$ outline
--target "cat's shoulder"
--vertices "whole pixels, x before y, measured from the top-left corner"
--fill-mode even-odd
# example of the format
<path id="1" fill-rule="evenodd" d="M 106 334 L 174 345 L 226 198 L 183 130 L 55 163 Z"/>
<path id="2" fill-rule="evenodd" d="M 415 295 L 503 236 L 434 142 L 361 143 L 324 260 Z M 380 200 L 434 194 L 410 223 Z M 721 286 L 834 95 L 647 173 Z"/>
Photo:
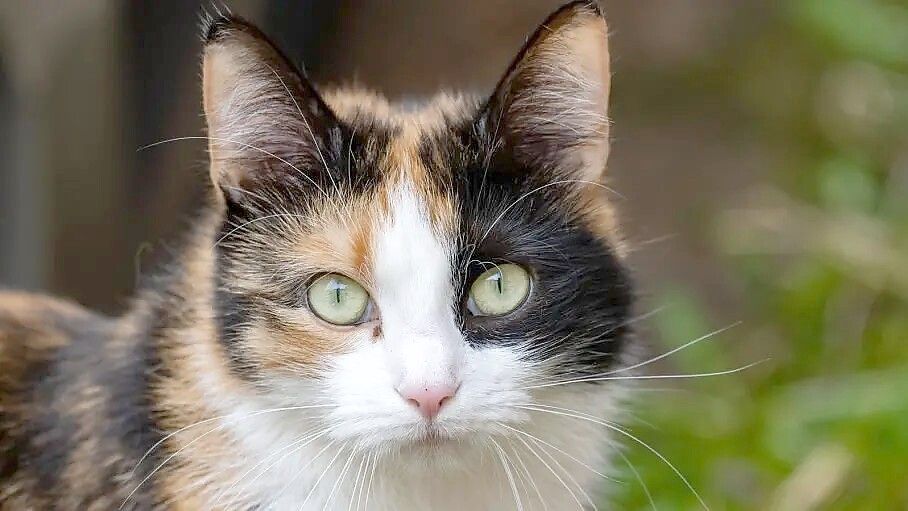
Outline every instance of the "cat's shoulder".
<path id="1" fill-rule="evenodd" d="M 86 308 L 72 301 L 37 293 L 0 289 L 0 320 L 7 322 L 18 321 L 22 322 L 39 317 L 44 317 L 48 314 L 60 319 L 73 318 L 80 319 L 93 316 L 100 317 L 100 316 Z"/>
<path id="2" fill-rule="evenodd" d="M 156 441 L 154 424 L 147 406 L 146 362 L 137 336 L 129 337 L 126 323 L 91 311 L 71 301 L 29 293 L 0 291 L 0 509 L 84 509 L 92 502 L 97 509 L 114 509 L 124 500 L 130 484 L 122 484 L 122 474 L 129 474 L 139 457 Z M 134 508 L 140 508 L 150 496 L 143 493 L 133 496 Z"/>
<path id="3" fill-rule="evenodd" d="M 23 364 L 38 357 L 48 357 L 58 350 L 72 343 L 75 339 L 84 335 L 88 332 L 106 329 L 110 320 L 71 301 L 33 293 L 0 290 L 0 373 L 12 374 L 17 367 L 21 368 Z"/>

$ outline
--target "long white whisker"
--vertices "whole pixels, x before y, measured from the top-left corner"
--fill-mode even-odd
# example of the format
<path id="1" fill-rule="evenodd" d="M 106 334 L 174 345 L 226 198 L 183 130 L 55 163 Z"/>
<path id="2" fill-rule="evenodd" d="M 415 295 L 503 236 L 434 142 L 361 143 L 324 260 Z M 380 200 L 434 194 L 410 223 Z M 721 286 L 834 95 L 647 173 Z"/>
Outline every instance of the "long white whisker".
<path id="1" fill-rule="evenodd" d="M 550 443 L 543 440 L 536 436 L 516 428 L 511 427 L 503 423 L 496 423 L 500 426 L 519 434 L 526 436 L 534 441 L 542 444 L 567 457 L 597 475 L 605 479 L 613 482 L 617 482 L 613 477 L 608 476 L 593 468 L 586 463 L 565 451 Z"/>
<path id="2" fill-rule="evenodd" d="M 590 496 L 585 490 L 582 485 L 580 485 L 569 471 L 550 453 L 544 448 L 544 446 L 534 440 L 530 440 L 534 442 L 541 452 L 547 456 L 564 475 L 581 493 L 594 511 L 598 511 L 598 507 Z"/>
<path id="3" fill-rule="evenodd" d="M 532 454 L 549 470 L 556 479 L 568 492 L 579 508 L 582 510 L 584 506 L 571 488 L 557 472 L 537 453 L 535 449 L 521 437 L 517 436 L 517 440 L 521 442 L 529 451 Z"/>
<path id="4" fill-rule="evenodd" d="M 709 511 L 709 508 L 703 499 L 684 475 L 667 458 L 654 448 L 631 433 L 623 429 L 608 422 L 576 414 L 527 406 L 517 406 L 519 408 L 569 417 L 585 420 L 601 425 L 618 433 L 630 439 L 643 447 L 656 456 L 672 470 L 692 493 L 704 509 L 705 511 Z"/>
<path id="5" fill-rule="evenodd" d="M 727 326 L 713 331 L 688 342 L 671 350 L 642 362 L 626 367 L 617 369 L 601 374 L 601 376 L 605 376 L 633 370 L 656 362 L 697 344 L 705 340 L 721 334 L 741 324 L 739 321 Z"/>
<path id="6" fill-rule="evenodd" d="M 333 465 L 334 463 L 344 450 L 346 449 L 347 443 L 344 443 L 338 450 L 334 457 L 331 459 L 326 467 L 319 476 L 308 493 L 298 509 L 298 511 L 302 511 L 314 493 L 321 481 Z"/>
<path id="7" fill-rule="evenodd" d="M 137 462 L 131 473 L 134 474 L 136 470 L 149 455 L 162 444 L 174 436 L 194 427 L 211 422 L 231 417 L 228 415 L 222 415 L 199 421 L 183 427 L 163 437 L 149 448 Z M 303 406 L 286 407 L 255 411 L 240 419 L 256 416 L 257 414 L 306 409 L 331 407 L 335 405 L 309 405 Z"/>
<path id="8" fill-rule="evenodd" d="M 141 147 L 136 151 L 141 151 L 168 143 L 187 140 L 203 140 L 221 142 L 225 142 L 239 145 L 245 148 L 251 149 L 274 158 L 287 165 L 306 179 L 322 193 L 326 198 L 330 197 L 313 179 L 289 161 L 268 151 L 243 142 L 219 137 L 199 136 L 186 136 L 182 137 L 176 137 L 159 141 Z"/>
<path id="9" fill-rule="evenodd" d="M 365 481 L 360 479 L 365 477 L 364 469 L 366 466 L 366 462 L 371 453 L 368 453 L 362 457 L 355 476 L 354 483 L 351 491 L 349 503 L 346 511 L 353 511 L 353 504 L 356 499 L 358 489 L 361 483 L 364 484 Z"/>
<path id="10" fill-rule="evenodd" d="M 539 500 L 543 507 L 544 511 L 548 511 L 547 503 L 544 498 L 538 485 L 527 466 L 520 455 L 516 445 L 515 446 L 511 438 L 507 438 L 508 442 L 512 449 L 514 455 L 521 467 L 525 476 L 529 483 L 533 488 Z"/>
<path id="11" fill-rule="evenodd" d="M 203 433 L 181 447 L 166 458 L 147 475 L 127 496 L 123 503 L 121 503 L 120 509 L 122 509 L 135 492 L 160 470 L 164 466 L 183 451 L 208 435 L 224 428 L 227 424 L 222 424 Z"/>
<path id="12" fill-rule="evenodd" d="M 615 331 L 620 328 L 631 325 L 638 322 L 643 321 L 660 313 L 666 309 L 666 306 L 660 306 L 646 313 L 643 313 L 628 319 L 608 329 L 605 333 L 607 334 Z"/>
<path id="13" fill-rule="evenodd" d="M 130 492 L 121 504 L 119 509 L 122 509 L 132 496 L 156 473 L 165 465 L 181 452 L 199 440 L 211 433 L 220 430 L 228 425 L 225 423 L 206 432 L 192 440 L 170 455 L 161 463 L 157 466 Z M 166 436 L 154 444 L 137 463 L 132 472 L 134 474 L 138 466 L 146 459 L 148 455 L 164 442 L 175 435 L 192 427 L 205 423 L 229 417 L 227 415 L 203 420 L 180 429 Z M 313 408 L 329 407 L 333 405 L 312 405 L 310 406 L 304 406 L 286 407 L 262 410 L 237 418 L 237 421 L 268 413 L 297 410 Z"/>
<path id="14" fill-rule="evenodd" d="M 614 448 L 615 452 L 622 458 L 632 472 L 636 479 L 640 484 L 644 492 L 653 511 L 658 511 L 656 504 L 648 487 L 639 472 L 627 456 L 618 448 Z"/>
<path id="15" fill-rule="evenodd" d="M 356 134 L 356 127 L 354 127 L 351 134 L 348 145 L 347 175 L 348 179 L 348 183 L 352 183 L 352 179 L 351 166 L 353 158 L 352 145 L 354 139 Z"/>
<path id="16" fill-rule="evenodd" d="M 273 508 L 279 499 L 286 491 L 304 472 L 310 466 L 327 450 L 337 442 L 335 440 L 331 440 L 310 459 L 281 489 L 272 499 L 272 503 L 268 508 Z M 338 454 L 339 454 L 342 448 L 338 450 Z"/>
<path id="17" fill-rule="evenodd" d="M 501 212 L 483 234 L 477 245 L 484 241 L 491 231 L 504 216 L 515 206 L 520 202 L 540 191 L 547 188 L 564 184 L 578 183 L 587 184 L 600 187 L 619 196 L 622 196 L 618 192 L 604 185 L 590 181 L 573 179 L 565 179 L 552 182 L 542 185 L 520 196 Z"/>
<path id="18" fill-rule="evenodd" d="M 369 502 L 371 495 L 373 483 L 377 465 L 379 461 L 379 455 L 376 453 L 373 457 L 372 467 L 371 467 L 368 485 L 366 491 L 366 493 L 363 510 L 368 511 L 369 507 Z"/>
<path id="19" fill-rule="evenodd" d="M 552 182 L 542 185 L 522 195 L 501 211 L 501 212 L 490 225 L 479 240 L 473 246 L 467 260 L 471 259 L 476 248 L 487 238 L 489 234 L 494 228 L 509 211 L 520 202 L 532 195 L 546 188 L 559 185 L 575 183 L 591 185 L 599 187 L 616 195 L 623 198 L 621 194 L 609 187 L 602 184 L 591 181 L 575 179 L 566 179 Z"/>
<path id="20" fill-rule="evenodd" d="M 350 451 L 352 452 L 343 466 L 324 503 L 322 511 L 326 511 L 336 492 L 340 484 L 345 478 L 351 464 L 358 451 L 355 447 Z"/>
<path id="21" fill-rule="evenodd" d="M 644 380 L 667 379 L 687 379 L 708 377 L 729 375 L 744 371 L 758 365 L 770 360 L 768 358 L 732 369 L 720 371 L 692 374 L 647 375 L 616 376 L 598 377 L 581 377 L 576 379 L 536 385 L 522 388 L 524 390 L 551 387 L 569 384 L 588 382 L 610 381 L 617 380 Z"/>
<path id="22" fill-rule="evenodd" d="M 260 461 L 241 475 L 235 482 L 218 496 L 213 505 L 217 505 L 221 498 L 228 493 L 250 474 L 263 464 L 273 457 L 278 456 L 283 452 L 292 449 L 281 456 L 269 465 L 245 485 L 250 486 L 273 467 L 288 457 L 331 431 L 331 428 L 326 428 L 312 434 L 313 428 L 308 431 L 299 439 L 291 443 Z M 233 501 L 231 500 L 225 506 L 228 510 Z"/>
<path id="23" fill-rule="evenodd" d="M 506 447 L 508 446 L 501 445 L 505 458 L 510 465 L 513 473 L 516 479 L 523 491 L 523 493 L 526 497 L 526 505 L 528 509 L 532 508 L 531 504 L 532 500 L 529 490 L 529 484 L 525 476 L 514 462 L 511 455 L 514 454 L 516 458 L 516 451 L 512 449 L 510 452 Z M 513 448 L 513 443 L 509 437 L 508 439 L 509 445 Z"/>
<path id="24" fill-rule="evenodd" d="M 494 439 L 490 438 L 497 453 L 502 466 L 506 474 L 513 496 L 515 500 L 516 508 L 519 511 L 523 511 L 523 505 L 512 473 L 509 464 L 506 459 L 504 452 L 500 445 Z"/>

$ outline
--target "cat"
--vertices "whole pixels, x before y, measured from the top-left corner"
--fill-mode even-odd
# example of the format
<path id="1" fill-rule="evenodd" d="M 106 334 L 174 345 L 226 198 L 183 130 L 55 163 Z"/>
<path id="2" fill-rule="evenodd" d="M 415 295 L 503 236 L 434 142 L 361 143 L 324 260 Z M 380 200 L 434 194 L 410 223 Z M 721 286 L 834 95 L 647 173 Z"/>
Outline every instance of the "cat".
<path id="1" fill-rule="evenodd" d="M 626 390 L 621 379 L 640 357 L 629 323 L 634 294 L 610 192 L 603 184 L 609 148 L 610 67 L 606 21 L 594 2 L 571 2 L 551 15 L 525 44 L 488 98 L 441 94 L 417 108 L 395 107 L 377 94 L 356 90 L 317 90 L 257 28 L 231 13 L 204 19 L 203 93 L 210 157 L 210 195 L 174 263 L 137 294 L 128 312 L 117 319 L 103 317 L 66 301 L 11 292 L 0 293 L 0 505 L 1 509 L 268 509 L 401 511 L 595 509 L 618 451 Z"/>

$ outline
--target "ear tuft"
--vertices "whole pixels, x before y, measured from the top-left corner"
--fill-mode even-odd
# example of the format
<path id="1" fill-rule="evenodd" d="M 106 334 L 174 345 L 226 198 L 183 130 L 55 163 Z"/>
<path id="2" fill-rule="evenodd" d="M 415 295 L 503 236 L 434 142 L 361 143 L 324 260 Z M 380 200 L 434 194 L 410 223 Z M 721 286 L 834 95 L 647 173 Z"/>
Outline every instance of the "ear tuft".
<path id="1" fill-rule="evenodd" d="M 552 172 L 558 176 L 597 181 L 604 170 L 609 148 L 608 100 L 610 87 L 610 69 L 606 22 L 595 2 L 581 1 L 568 4 L 551 15 L 533 34 L 500 81 L 484 112 L 486 124 L 493 135 L 499 138 L 492 144 L 501 144 L 512 152 L 517 161 L 533 170 Z"/>
<path id="2" fill-rule="evenodd" d="M 210 10 L 202 7 L 199 13 L 199 27 L 200 33 L 203 43 L 209 43 L 217 39 L 220 34 L 233 28 L 238 28 L 251 26 L 247 21 L 236 15 L 225 5 L 218 6 L 215 2 L 211 2 Z"/>
<path id="3" fill-rule="evenodd" d="M 203 14 L 201 25 L 201 31 L 203 42 L 207 44 L 214 42 L 230 30 L 244 26 L 246 23 L 238 18 L 217 16 L 210 16 Z"/>

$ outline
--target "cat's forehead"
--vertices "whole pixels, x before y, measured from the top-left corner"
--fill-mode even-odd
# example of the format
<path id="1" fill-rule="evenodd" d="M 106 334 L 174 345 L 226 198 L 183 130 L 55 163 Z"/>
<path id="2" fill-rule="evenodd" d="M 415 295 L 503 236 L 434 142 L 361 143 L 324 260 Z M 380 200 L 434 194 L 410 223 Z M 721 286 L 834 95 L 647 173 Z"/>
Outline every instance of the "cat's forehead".
<path id="1" fill-rule="evenodd" d="M 418 100 L 408 100 L 392 103 L 380 94 L 363 89 L 350 88 L 323 90 L 323 97 L 332 110 L 342 121 L 355 128 L 382 125 L 404 137 L 411 138 L 415 136 L 432 134 L 454 123 L 465 121 L 475 112 L 476 100 L 472 97 L 460 94 L 440 93 L 430 98 Z"/>
<path id="2" fill-rule="evenodd" d="M 455 221 L 452 187 L 440 183 L 450 178 L 455 169 L 447 168 L 449 159 L 435 153 L 452 150 L 450 144 L 436 144 L 439 138 L 452 137 L 452 128 L 463 125 L 475 111 L 475 100 L 466 96 L 439 94 L 425 101 L 408 103 L 392 103 L 378 94 L 360 90 L 340 90 L 325 93 L 326 101 L 338 118 L 349 126 L 354 134 L 359 131 L 369 140 L 371 131 L 382 134 L 374 137 L 368 163 L 378 184 L 367 192 L 369 202 L 380 207 L 375 213 L 381 218 L 392 220 L 395 215 L 400 215 L 399 210 L 403 199 L 418 205 L 418 211 L 432 228 L 441 233 L 450 235 Z"/>
<path id="3" fill-rule="evenodd" d="M 304 235 L 298 237 L 295 251 L 312 270 L 343 272 L 372 286 L 387 288 L 395 282 L 408 282 L 401 274 L 418 271 L 422 279 L 433 281 L 424 289 L 437 291 L 448 284 L 451 273 L 451 251 L 458 236 L 459 220 L 453 187 L 446 184 L 455 170 L 439 164 L 443 159 L 427 155 L 427 150 L 440 151 L 438 145 L 430 143 L 452 126 L 466 120 L 473 104 L 469 99 L 443 94 L 418 106 L 393 105 L 382 97 L 366 91 L 344 90 L 324 92 L 325 100 L 336 116 L 349 127 L 353 137 L 361 137 L 359 156 L 350 163 L 353 173 L 366 173 L 373 177 L 367 180 L 352 180 L 362 186 L 351 184 L 337 199 L 325 200 L 317 215 L 309 215 Z M 325 189 L 331 194 L 331 184 Z"/>

